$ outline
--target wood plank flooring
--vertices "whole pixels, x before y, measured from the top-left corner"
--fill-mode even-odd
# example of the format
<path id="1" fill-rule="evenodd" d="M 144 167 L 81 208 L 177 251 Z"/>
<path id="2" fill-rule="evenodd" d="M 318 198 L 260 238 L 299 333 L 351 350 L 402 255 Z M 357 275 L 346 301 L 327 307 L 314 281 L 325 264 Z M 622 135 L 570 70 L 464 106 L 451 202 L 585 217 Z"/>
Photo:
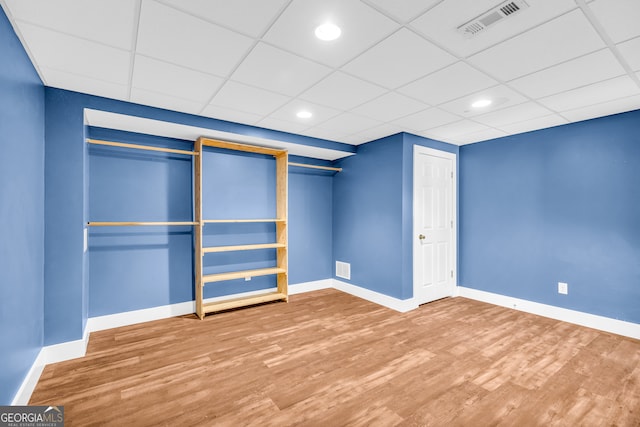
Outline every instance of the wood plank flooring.
<path id="1" fill-rule="evenodd" d="M 401 314 L 332 289 L 292 296 L 289 303 L 275 303 L 208 316 L 202 321 L 186 316 L 92 333 L 86 357 L 47 366 L 30 401 L 35 405 L 64 405 L 67 426 L 115 425 L 144 426 L 454 426 L 640 426 L 640 341 L 631 339 L 462 298 L 444 299 Z"/>

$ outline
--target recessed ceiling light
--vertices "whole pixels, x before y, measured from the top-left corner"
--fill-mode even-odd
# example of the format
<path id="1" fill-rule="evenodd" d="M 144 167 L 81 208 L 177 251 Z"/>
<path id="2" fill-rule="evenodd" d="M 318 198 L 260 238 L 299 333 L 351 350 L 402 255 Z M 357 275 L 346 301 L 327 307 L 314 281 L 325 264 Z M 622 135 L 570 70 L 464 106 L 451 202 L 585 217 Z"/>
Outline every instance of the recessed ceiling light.
<path id="1" fill-rule="evenodd" d="M 493 101 L 490 99 L 479 99 L 471 104 L 472 107 L 475 108 L 483 108 L 488 106 L 492 104 Z"/>
<path id="2" fill-rule="evenodd" d="M 299 118 L 304 119 L 310 118 L 312 117 L 312 113 L 308 111 L 304 110 L 302 111 L 297 112 L 296 116 Z"/>
<path id="3" fill-rule="evenodd" d="M 315 29 L 315 34 L 318 39 L 325 41 L 331 41 L 337 39 L 341 34 L 341 29 L 336 25 L 332 23 L 326 23 L 319 26 Z"/>

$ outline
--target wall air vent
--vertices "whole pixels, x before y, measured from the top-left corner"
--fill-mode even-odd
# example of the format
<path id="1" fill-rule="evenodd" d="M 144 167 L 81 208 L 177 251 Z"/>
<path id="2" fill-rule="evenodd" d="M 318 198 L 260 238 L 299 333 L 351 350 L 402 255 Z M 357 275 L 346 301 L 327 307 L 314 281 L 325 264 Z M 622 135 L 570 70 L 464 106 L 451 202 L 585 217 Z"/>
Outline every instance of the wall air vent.
<path id="1" fill-rule="evenodd" d="M 336 276 L 342 278 L 349 280 L 350 280 L 350 263 L 343 262 L 339 261 L 336 261 Z"/>
<path id="2" fill-rule="evenodd" d="M 462 34 L 467 38 L 472 37 L 496 23 L 516 14 L 529 7 L 525 0 L 510 0 L 502 3 L 482 14 L 476 17 L 457 28 L 457 31 Z"/>

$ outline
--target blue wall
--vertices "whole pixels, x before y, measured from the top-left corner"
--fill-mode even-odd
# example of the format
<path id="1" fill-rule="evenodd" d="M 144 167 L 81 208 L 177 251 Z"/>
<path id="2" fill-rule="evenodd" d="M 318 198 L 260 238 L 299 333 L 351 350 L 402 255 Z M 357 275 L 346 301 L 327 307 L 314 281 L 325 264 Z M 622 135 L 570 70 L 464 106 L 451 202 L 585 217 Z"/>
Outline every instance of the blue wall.
<path id="1" fill-rule="evenodd" d="M 288 198 L 289 261 L 289 283 L 294 284 L 326 279 L 333 276 L 333 187 L 334 173 L 296 167 L 289 167 Z M 294 156 L 290 156 L 290 161 L 320 165 L 331 165 L 330 163 L 315 159 L 308 159 Z"/>
<path id="2" fill-rule="evenodd" d="M 398 298 L 406 298 L 406 291 L 402 285 L 402 210 L 403 134 L 398 134 L 358 146 L 357 154 L 340 160 L 336 163 L 344 170 L 334 177 L 333 227 L 333 252 L 335 260 L 351 263 L 351 282 L 356 285 Z"/>
<path id="3" fill-rule="evenodd" d="M 467 287 L 637 323 L 640 317 L 640 110 L 465 146 L 461 148 L 460 161 L 461 173 L 461 215 L 460 284 Z M 569 283 L 569 295 L 557 294 L 558 281 Z"/>
<path id="4" fill-rule="evenodd" d="M 10 404 L 43 345 L 44 250 L 44 87 L 4 13 L 0 7 L 0 98 L 0 194 L 0 405 Z"/>
<path id="5" fill-rule="evenodd" d="M 351 282 L 355 285 L 400 299 L 407 299 L 413 296 L 412 248 L 413 184 L 413 145 L 420 145 L 454 153 L 458 153 L 458 147 L 448 144 L 405 133 L 401 133 L 358 146 L 357 155 L 336 162 L 344 170 L 334 178 L 334 207 L 333 250 L 335 260 L 351 263 Z"/>
<path id="6" fill-rule="evenodd" d="M 84 249 L 84 225 L 86 221 L 85 188 L 85 171 L 86 147 L 84 141 L 85 128 L 82 108 L 74 93 L 50 88 L 45 88 L 45 178 L 46 182 L 45 191 L 45 283 L 45 345 L 81 339 L 87 317 L 87 284 L 86 263 Z"/>
<path id="7" fill-rule="evenodd" d="M 89 252 L 89 317 L 97 316 L 187 301 L 193 299 L 193 261 L 192 226 L 174 227 L 91 227 L 88 234 Z M 94 221 L 192 221 L 192 156 L 89 145 L 89 220 Z M 87 134 L 91 138 L 192 150 L 192 142 L 90 127 Z"/>
<path id="8" fill-rule="evenodd" d="M 190 142 L 97 128 L 84 128 L 83 108 L 91 108 L 276 139 L 353 152 L 353 146 L 241 125 L 50 88 L 46 88 L 47 139 L 47 223 L 46 256 L 53 261 L 46 266 L 47 296 L 57 303 L 45 307 L 45 344 L 51 344 L 80 339 L 88 317 L 96 316 L 193 300 L 192 269 L 192 227 L 152 228 L 90 228 L 88 255 L 83 252 L 83 232 L 87 221 L 139 220 L 191 220 L 191 160 L 187 156 L 140 153 L 114 148 L 87 147 L 84 137 L 185 148 Z M 310 174 L 293 170 L 289 175 L 290 196 L 289 205 L 289 264 L 298 266 L 291 270 L 289 278 L 291 284 L 331 277 L 331 222 L 332 178 L 322 173 Z M 206 162 L 212 162 L 204 179 L 214 182 L 224 182 L 226 186 L 206 187 L 208 204 L 204 213 L 222 217 L 272 217 L 274 208 L 275 167 L 261 156 L 225 155 L 207 153 Z M 275 250 L 207 255 L 205 273 L 212 273 L 222 263 L 228 269 L 261 267 L 275 262 Z M 211 238 L 223 236 L 227 239 L 273 240 L 274 231 L 264 224 L 252 224 L 222 230 L 207 226 Z M 205 288 L 205 298 L 274 286 L 270 277 L 257 277 L 249 282 L 237 281 Z M 229 210 L 228 206 L 239 206 L 239 210 Z M 314 194 L 312 201 L 305 194 Z"/>

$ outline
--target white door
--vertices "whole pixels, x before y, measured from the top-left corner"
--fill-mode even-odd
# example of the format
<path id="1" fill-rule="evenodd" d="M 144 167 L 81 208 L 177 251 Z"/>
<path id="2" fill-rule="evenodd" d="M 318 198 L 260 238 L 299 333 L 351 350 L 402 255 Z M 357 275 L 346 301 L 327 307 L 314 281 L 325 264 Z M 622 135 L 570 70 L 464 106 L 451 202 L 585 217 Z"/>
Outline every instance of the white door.
<path id="1" fill-rule="evenodd" d="M 456 155 L 449 153 L 414 145 L 414 201 L 413 235 L 414 289 L 414 297 L 418 305 L 453 295 L 456 284 L 456 236 L 455 229 L 456 199 L 455 195 L 456 169 Z"/>

